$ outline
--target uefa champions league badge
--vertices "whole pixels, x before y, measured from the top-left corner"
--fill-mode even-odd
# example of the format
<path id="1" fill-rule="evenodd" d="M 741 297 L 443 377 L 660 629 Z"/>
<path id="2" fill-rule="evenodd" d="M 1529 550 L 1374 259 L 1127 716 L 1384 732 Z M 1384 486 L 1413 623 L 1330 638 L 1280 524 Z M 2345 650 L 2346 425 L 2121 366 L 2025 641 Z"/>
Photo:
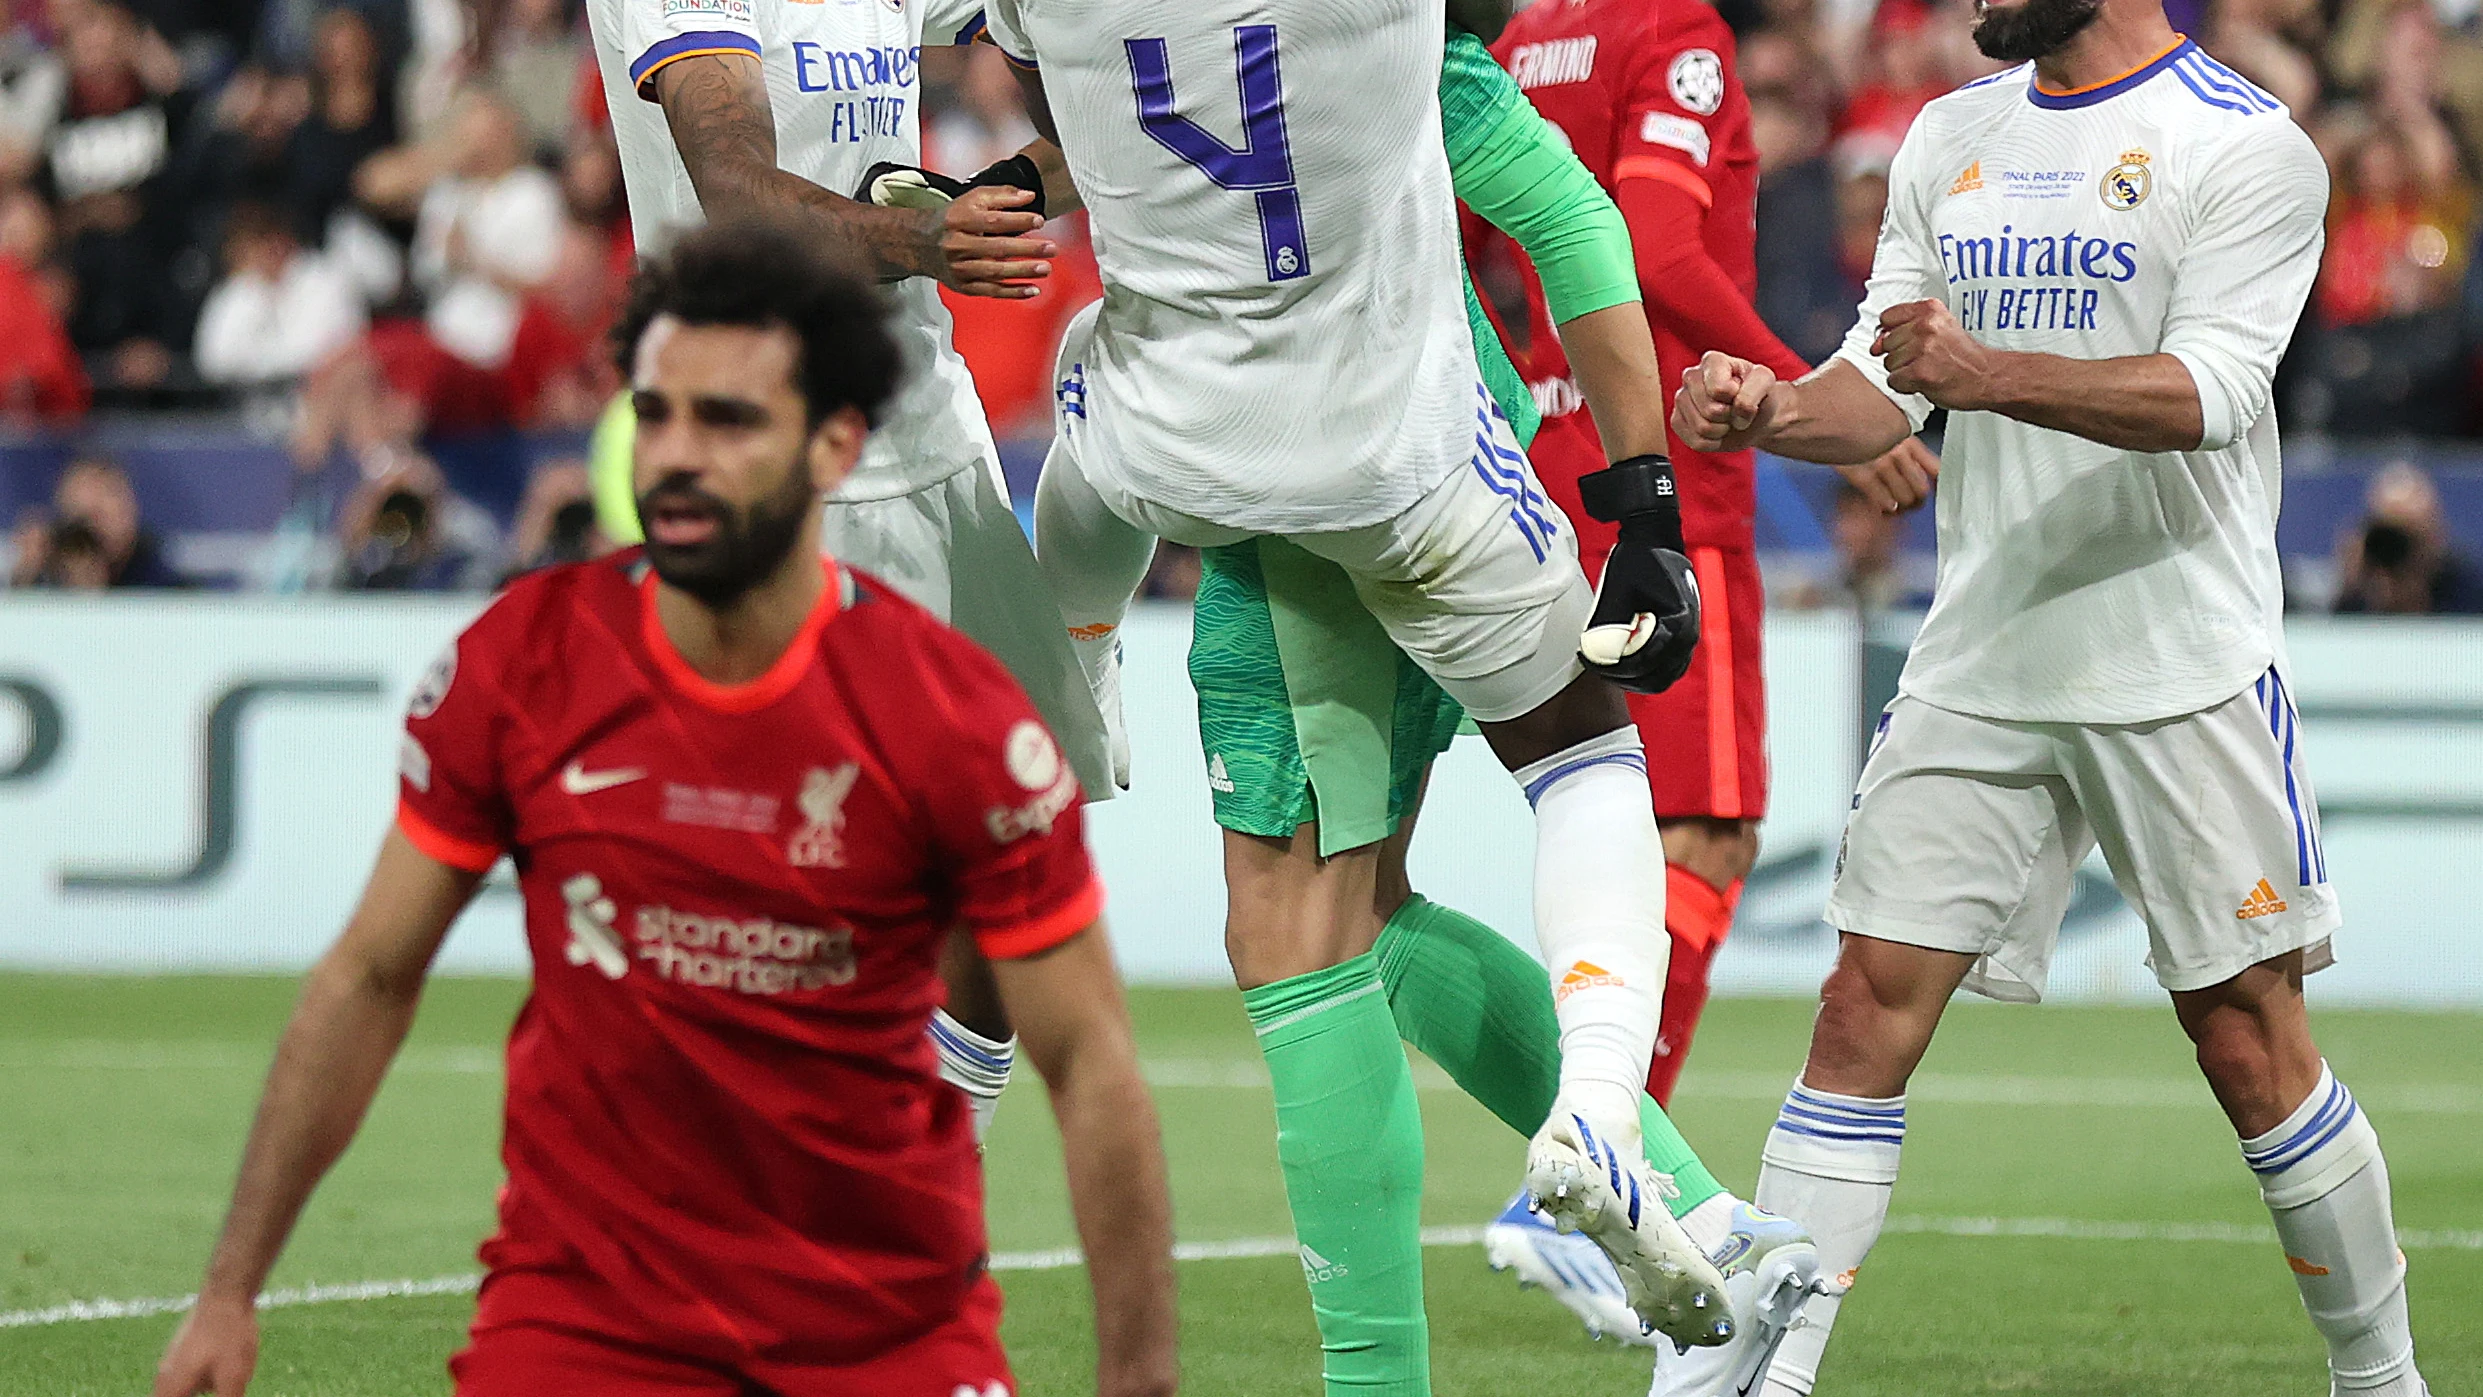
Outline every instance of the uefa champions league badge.
<path id="1" fill-rule="evenodd" d="M 2099 184 L 2099 195 L 2110 208 L 2126 212 L 2143 203 L 2151 191 L 2151 157 L 2144 149 L 2134 148 L 2121 153 L 2120 162 L 2105 172 Z"/>

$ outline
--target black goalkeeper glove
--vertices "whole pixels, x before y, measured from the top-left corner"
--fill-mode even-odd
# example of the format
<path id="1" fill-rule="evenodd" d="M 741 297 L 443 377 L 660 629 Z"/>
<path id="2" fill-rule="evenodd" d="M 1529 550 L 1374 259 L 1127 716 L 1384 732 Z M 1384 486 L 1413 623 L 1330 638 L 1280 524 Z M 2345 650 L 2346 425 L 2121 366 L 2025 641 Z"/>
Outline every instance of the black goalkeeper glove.
<path id="1" fill-rule="evenodd" d="M 992 187 L 1024 189 L 1035 197 L 1025 210 L 1045 216 L 1045 201 L 1041 171 L 1032 159 L 1022 154 L 998 161 L 964 181 L 919 167 L 891 162 L 877 162 L 867 170 L 854 197 L 857 201 L 884 207 L 940 209 L 973 188 Z"/>
<path id="2" fill-rule="evenodd" d="M 1619 537 L 1606 562 L 1597 590 L 1596 604 L 1578 648 L 1586 668 L 1635 693 L 1660 694 L 1688 670 L 1700 633 L 1701 603 L 1693 569 L 1686 555 L 1677 495 L 1669 461 L 1659 453 L 1629 458 L 1580 479 L 1581 496 L 1588 515 L 1620 526 Z"/>

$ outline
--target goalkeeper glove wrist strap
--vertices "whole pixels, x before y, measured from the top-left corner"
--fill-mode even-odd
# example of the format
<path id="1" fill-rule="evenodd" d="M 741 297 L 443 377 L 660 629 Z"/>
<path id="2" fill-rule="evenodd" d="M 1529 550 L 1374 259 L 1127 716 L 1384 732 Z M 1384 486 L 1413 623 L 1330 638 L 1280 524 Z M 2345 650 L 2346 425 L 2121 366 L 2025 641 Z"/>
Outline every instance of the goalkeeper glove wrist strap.
<path id="1" fill-rule="evenodd" d="M 1623 539 L 1678 553 L 1686 553 L 1676 484 L 1669 459 L 1651 452 L 1617 461 L 1604 470 L 1586 475 L 1579 480 L 1582 501 L 1589 516 L 1619 525 Z"/>
<path id="2" fill-rule="evenodd" d="M 1021 153 L 996 162 L 974 175 L 967 183 L 967 188 L 986 187 L 1018 188 L 1030 192 L 1034 201 L 1024 209 L 1039 216 L 1047 216 L 1042 172 L 1032 159 Z"/>

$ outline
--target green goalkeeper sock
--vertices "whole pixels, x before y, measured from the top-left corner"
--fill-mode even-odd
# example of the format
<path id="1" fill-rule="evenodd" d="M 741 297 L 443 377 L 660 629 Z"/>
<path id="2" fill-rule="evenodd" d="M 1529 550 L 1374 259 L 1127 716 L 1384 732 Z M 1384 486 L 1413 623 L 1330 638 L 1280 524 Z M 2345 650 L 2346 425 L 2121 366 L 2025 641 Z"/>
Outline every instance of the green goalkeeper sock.
<path id="1" fill-rule="evenodd" d="M 1377 957 L 1366 954 L 1332 967 L 1249 990 L 1243 995 L 1274 1089 L 1280 1160 L 1323 1350 L 1326 1390 L 1330 1397 L 1429 1397 L 1419 1226 L 1424 1144 L 1410 1069 L 1378 975 Z"/>
<path id="2" fill-rule="evenodd" d="M 1530 1138 L 1540 1129 L 1557 1097 L 1560 1061 L 1558 1023 L 1547 977 L 1540 964 L 1493 929 L 1451 908 L 1414 896 L 1399 907 L 1374 946 L 1399 1034 L 1448 1072 L 1461 1088 L 1519 1133 Z M 1665 1201 L 1676 1219 L 1724 1191 L 1653 1099 L 1641 1096 L 1640 1111 L 1646 1161 L 1675 1180 L 1681 1195 Z"/>

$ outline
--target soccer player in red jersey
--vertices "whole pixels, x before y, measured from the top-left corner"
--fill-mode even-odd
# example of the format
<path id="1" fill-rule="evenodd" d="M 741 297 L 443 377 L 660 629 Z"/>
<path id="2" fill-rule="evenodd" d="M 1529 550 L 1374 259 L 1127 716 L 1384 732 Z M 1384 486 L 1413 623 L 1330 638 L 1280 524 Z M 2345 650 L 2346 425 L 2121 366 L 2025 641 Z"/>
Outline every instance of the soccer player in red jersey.
<path id="1" fill-rule="evenodd" d="M 1096 1302 L 1100 1394 L 1152 1397 L 1175 1389 L 1169 1202 L 1159 1139 L 1099 916 L 1102 896 L 1082 841 L 1076 776 L 999 663 L 875 580 L 818 558 L 819 499 L 844 479 L 899 370 L 875 292 L 774 225 L 724 224 L 687 237 L 641 279 L 621 335 L 638 415 L 635 478 L 647 547 L 523 578 L 474 622 L 415 691 L 402 750 L 401 805 L 357 912 L 312 974 L 280 1047 L 201 1295 L 158 1370 L 156 1397 L 240 1397 L 256 1362 L 254 1300 L 314 1184 L 346 1146 L 409 1026 L 430 958 L 488 869 L 508 854 L 520 880 L 535 983 L 508 1044 L 504 1190 L 469 1345 L 450 1362 L 460 1397 L 733 1397 L 1008 1397 L 1013 1384 L 997 1335 L 1001 1296 L 987 1272 L 980 1175 L 964 1097 L 940 1081 L 924 1026 L 941 993 L 935 966 L 951 927 L 971 929 L 1055 1105 Z"/>
<path id="2" fill-rule="evenodd" d="M 1560 128 L 1630 224 L 1641 289 L 1664 381 L 1675 384 L 1712 347 L 1768 365 L 1789 381 L 1809 368 L 1764 325 L 1753 305 L 1758 157 L 1729 27 L 1705 0 L 1543 0 L 1520 13 L 1492 49 L 1544 115 Z M 1709 969 L 1754 860 L 1768 791 L 1761 630 L 1764 597 L 1754 544 L 1755 482 L 1753 453 L 1705 454 L 1672 438 L 1683 525 L 1704 608 L 1702 640 L 1686 675 L 1661 695 L 1629 695 L 1629 704 L 1653 759 L 1647 763 L 1668 862 L 1666 919 L 1673 946 L 1648 1092 L 1667 1103 L 1707 997 Z M 1607 459 L 1551 322 L 1539 282 L 1529 276 L 1531 331 L 1526 373 L 1546 416 L 1530 453 L 1549 491 L 1578 527 L 1586 573 L 1598 576 L 1618 530 L 1583 510 L 1576 482 Z M 1917 444 L 1847 474 L 1884 509 L 1912 508 L 1926 498 L 1937 462 Z"/>

